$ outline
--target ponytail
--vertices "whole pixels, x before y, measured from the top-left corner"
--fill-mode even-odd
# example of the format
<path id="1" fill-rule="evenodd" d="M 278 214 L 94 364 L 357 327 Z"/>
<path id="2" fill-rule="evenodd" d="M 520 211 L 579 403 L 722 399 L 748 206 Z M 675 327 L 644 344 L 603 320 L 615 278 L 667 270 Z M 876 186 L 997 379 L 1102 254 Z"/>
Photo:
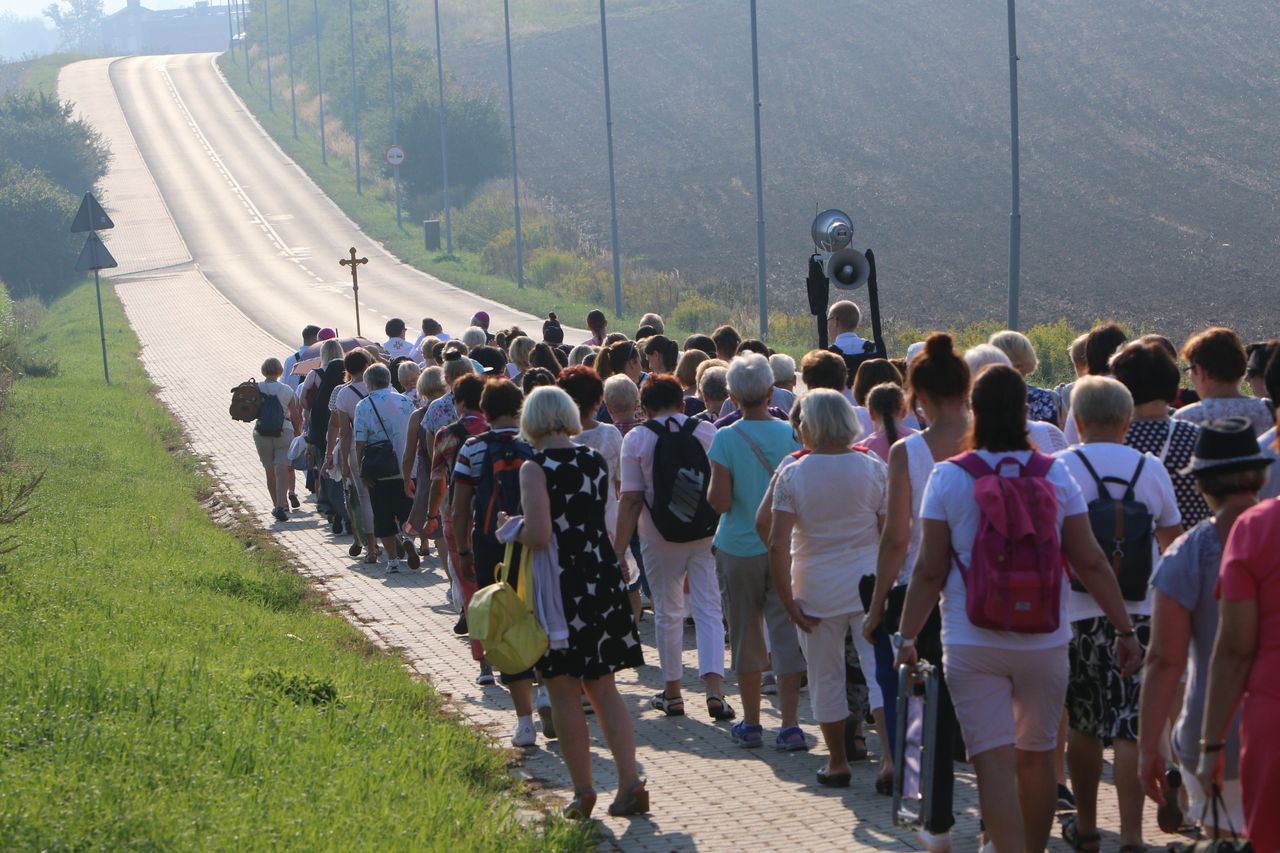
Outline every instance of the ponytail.
<path id="1" fill-rule="evenodd" d="M 891 382 L 884 382 L 871 389 L 866 398 L 867 408 L 881 420 L 885 435 L 890 446 L 899 439 L 898 419 L 903 409 L 905 401 L 904 391 L 901 387 Z"/>

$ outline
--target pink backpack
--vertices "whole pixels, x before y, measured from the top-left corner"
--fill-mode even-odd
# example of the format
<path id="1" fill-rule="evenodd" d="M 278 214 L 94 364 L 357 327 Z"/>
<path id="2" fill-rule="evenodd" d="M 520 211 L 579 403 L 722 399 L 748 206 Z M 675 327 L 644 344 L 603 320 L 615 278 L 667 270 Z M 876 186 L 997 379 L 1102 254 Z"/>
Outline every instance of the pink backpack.
<path id="1" fill-rule="evenodd" d="M 1059 536 L 1056 490 L 1046 477 L 1055 459 L 1033 451 L 1025 466 L 1012 457 L 1001 459 L 994 469 L 972 451 L 949 460 L 974 477 L 974 499 L 981 515 L 967 568 L 954 553 L 966 585 L 968 619 L 978 628 L 1033 634 L 1051 633 L 1059 628 L 1063 577 L 1066 570 Z M 1006 476 L 997 472 L 1016 467 L 1017 476 Z"/>

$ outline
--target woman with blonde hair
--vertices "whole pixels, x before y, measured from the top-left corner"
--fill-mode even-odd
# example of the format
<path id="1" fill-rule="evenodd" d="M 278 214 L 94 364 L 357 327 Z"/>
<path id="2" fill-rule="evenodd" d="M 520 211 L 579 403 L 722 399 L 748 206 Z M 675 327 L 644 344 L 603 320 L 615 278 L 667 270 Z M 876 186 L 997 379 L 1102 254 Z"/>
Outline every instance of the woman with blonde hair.
<path id="1" fill-rule="evenodd" d="M 641 815 L 649 811 L 649 793 L 636 765 L 634 723 L 614 679 L 618 670 L 643 666 L 643 655 L 620 566 L 611 543 L 605 517 L 606 498 L 612 486 L 605 461 L 595 449 L 573 442 L 581 427 L 580 408 L 562 388 L 550 386 L 534 389 L 522 406 L 521 431 L 536 449 L 530 463 L 522 466 L 519 473 L 523 519 L 516 540 L 534 550 L 553 548 L 554 559 L 543 565 L 550 574 L 535 573 L 535 599 L 559 599 L 559 617 L 552 605 L 543 621 L 549 636 L 549 649 L 535 666 L 549 694 L 561 751 L 574 785 L 574 799 L 563 811 L 569 818 L 589 820 L 597 798 L 592 781 L 590 738 L 580 696 L 585 689 L 617 767 L 619 791 L 608 811 L 611 816 Z"/>
<path id="2" fill-rule="evenodd" d="M 1026 379 L 1038 369 L 1038 359 L 1033 345 L 1029 338 L 1017 331 L 1005 330 L 992 335 L 987 343 L 1003 351 L 1009 358 L 1013 367 Z M 1062 404 L 1055 391 L 1028 385 L 1028 416 L 1030 420 L 1049 423 L 1058 428 L 1062 425 Z"/>

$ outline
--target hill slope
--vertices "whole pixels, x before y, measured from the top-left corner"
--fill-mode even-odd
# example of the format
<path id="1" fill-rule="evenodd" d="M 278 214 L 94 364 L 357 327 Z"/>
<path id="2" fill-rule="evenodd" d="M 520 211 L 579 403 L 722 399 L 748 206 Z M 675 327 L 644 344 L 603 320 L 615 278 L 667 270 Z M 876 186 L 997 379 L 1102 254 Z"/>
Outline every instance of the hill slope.
<path id="1" fill-rule="evenodd" d="M 1277 333 L 1275 312 L 1257 311 L 1259 301 L 1274 305 L 1280 246 L 1275 227 L 1280 174 L 1275 158 L 1280 121 L 1280 7 L 1260 2 L 1206 6 L 1186 0 L 1138 0 L 1127 4 L 1068 0 L 1054 4 L 1022 4 L 1019 22 L 1023 158 L 1024 320 L 1117 316 L 1179 335 L 1207 321 L 1231 322 L 1250 336 Z M 835 205 L 850 211 L 858 228 L 855 243 L 878 251 L 886 315 L 922 325 L 1004 315 L 1009 200 L 1006 32 L 1003 4 L 938 4 L 907 0 L 887 6 L 863 0 L 798 0 L 761 3 L 761 63 L 770 285 L 774 303 L 803 310 L 802 284 L 814 209 Z M 610 22 L 622 250 L 688 274 L 725 276 L 753 292 L 755 252 L 749 28 L 744 4 L 731 0 L 705 2 Z M 608 210 L 598 28 L 586 25 L 522 39 L 514 49 L 523 177 L 537 190 L 556 198 L 592 235 L 607 235 Z M 502 49 L 497 45 L 456 50 L 450 59 L 460 79 L 506 92 Z"/>

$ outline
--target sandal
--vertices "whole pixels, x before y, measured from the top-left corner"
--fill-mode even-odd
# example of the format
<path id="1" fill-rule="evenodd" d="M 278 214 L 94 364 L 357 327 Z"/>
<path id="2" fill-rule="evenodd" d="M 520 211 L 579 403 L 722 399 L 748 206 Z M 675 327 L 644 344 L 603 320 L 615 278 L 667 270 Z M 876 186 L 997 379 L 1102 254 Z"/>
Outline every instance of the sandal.
<path id="1" fill-rule="evenodd" d="M 646 782 L 643 778 L 632 785 L 625 795 L 620 792 L 619 797 L 608 807 L 608 815 L 616 817 L 647 814 L 650 810 L 649 793 L 646 789 Z"/>
<path id="2" fill-rule="evenodd" d="M 1077 829 L 1075 816 L 1069 816 L 1062 821 L 1061 833 L 1062 837 L 1074 850 L 1095 853 L 1100 850 L 1101 842 L 1101 835 L 1097 831 L 1087 834 L 1080 834 Z"/>
<path id="3" fill-rule="evenodd" d="M 561 811 L 564 817 L 571 820 L 589 820 L 597 800 L 597 794 L 592 788 L 581 791 L 575 791 L 575 798 Z"/>
<path id="4" fill-rule="evenodd" d="M 875 790 L 877 794 L 888 796 L 893 796 L 893 791 L 894 779 L 893 774 L 888 774 L 890 775 L 877 777 L 875 784 Z"/>
<path id="5" fill-rule="evenodd" d="M 861 735 L 855 735 L 849 739 L 846 749 L 846 759 L 849 761 L 865 761 L 868 757 L 868 751 L 865 737 Z"/>
<path id="6" fill-rule="evenodd" d="M 823 786 L 829 787 L 848 788 L 852 777 L 850 772 L 834 773 L 829 773 L 824 769 L 819 769 L 816 775 L 818 783 Z"/>
<path id="7" fill-rule="evenodd" d="M 736 711 L 725 700 L 722 696 L 712 695 L 706 697 L 708 712 L 712 718 L 718 721 L 726 721 L 736 719 Z M 713 707 L 713 703 L 717 703 L 718 707 Z"/>
<path id="8" fill-rule="evenodd" d="M 662 711 L 668 717 L 684 715 L 684 701 L 682 697 L 667 697 L 664 692 L 656 695 L 649 701 L 652 708 Z"/>

